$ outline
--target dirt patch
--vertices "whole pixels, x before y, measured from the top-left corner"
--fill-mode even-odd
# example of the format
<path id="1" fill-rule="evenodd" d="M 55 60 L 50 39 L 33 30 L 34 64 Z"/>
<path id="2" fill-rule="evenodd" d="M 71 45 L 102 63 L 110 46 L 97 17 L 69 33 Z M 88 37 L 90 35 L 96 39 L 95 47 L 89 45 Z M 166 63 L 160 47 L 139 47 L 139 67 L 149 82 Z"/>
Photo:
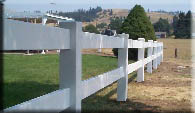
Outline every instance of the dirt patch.
<path id="1" fill-rule="evenodd" d="M 153 109 L 154 107 L 150 108 L 151 111 L 156 112 L 178 112 L 176 111 L 183 112 L 191 112 L 191 77 L 190 72 L 191 68 L 187 66 L 187 67 L 178 69 L 178 66 L 182 66 L 175 63 L 169 62 L 163 62 L 158 68 L 158 69 L 153 71 L 153 74 L 149 74 L 145 71 L 145 81 L 141 83 L 138 83 L 134 81 L 129 84 L 129 94 L 128 98 L 146 104 L 144 105 L 154 106 L 158 106 L 157 108 Z M 141 109 L 144 110 L 148 110 L 148 107 L 147 109 L 143 108 Z"/>

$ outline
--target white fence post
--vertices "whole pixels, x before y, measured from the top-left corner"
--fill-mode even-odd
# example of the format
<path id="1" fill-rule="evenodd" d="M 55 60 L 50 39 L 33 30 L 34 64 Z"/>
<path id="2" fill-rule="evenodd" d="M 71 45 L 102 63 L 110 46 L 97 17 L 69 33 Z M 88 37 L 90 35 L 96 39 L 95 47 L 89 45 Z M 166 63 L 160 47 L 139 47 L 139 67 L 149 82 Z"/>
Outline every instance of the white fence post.
<path id="1" fill-rule="evenodd" d="M 163 49 L 161 50 L 162 52 L 161 58 L 162 56 L 161 61 L 162 63 L 163 61 L 163 53 L 164 55 L 163 48 L 164 48 L 163 45 L 164 47 L 163 42 L 161 48 Z"/>
<path id="2" fill-rule="evenodd" d="M 128 74 L 127 70 L 128 62 L 128 41 L 129 35 L 127 34 L 122 33 L 124 34 L 119 35 L 119 37 L 124 38 L 124 48 L 120 49 L 118 49 L 118 67 L 123 67 L 124 77 L 122 77 L 122 78 L 118 80 L 117 95 L 117 101 L 126 101 L 127 97 L 128 87 Z"/>
<path id="3" fill-rule="evenodd" d="M 158 52 L 162 53 L 162 46 L 161 44 L 159 48 L 160 48 L 160 51 Z M 162 61 L 162 54 L 160 56 L 160 61 L 159 66 Z"/>
<path id="4" fill-rule="evenodd" d="M 42 25 L 44 25 L 45 27 L 47 20 L 47 18 L 42 18 Z M 45 50 L 42 50 L 41 54 L 45 54 Z"/>
<path id="5" fill-rule="evenodd" d="M 156 54 L 160 53 L 159 52 L 159 43 L 155 44 L 157 45 L 156 50 Z M 157 67 L 159 64 L 159 57 L 155 58 L 157 59 Z"/>
<path id="6" fill-rule="evenodd" d="M 150 61 L 147 65 L 147 71 L 148 73 L 152 73 L 152 61 Z M 153 48 L 154 47 L 149 47 L 147 53 L 147 57 L 148 57 L 152 56 Z M 152 46 L 153 44 L 153 40 L 148 40 L 148 41 Z"/>
<path id="7" fill-rule="evenodd" d="M 154 41 L 154 49 L 153 47 L 154 50 L 153 55 L 156 57 L 157 53 L 157 41 Z M 153 61 L 153 68 L 156 69 L 157 69 L 157 58 L 155 58 Z"/>
<path id="8" fill-rule="evenodd" d="M 61 50 L 60 53 L 60 89 L 69 88 L 70 88 L 70 111 L 75 113 L 76 112 L 81 112 L 81 91 L 82 87 L 81 85 L 82 67 L 81 63 L 82 61 L 81 49 L 82 23 L 78 22 L 65 22 L 67 23 L 62 22 L 61 24 L 60 22 L 60 27 L 71 30 L 70 31 L 70 48 L 72 49 L 65 50 Z"/>
<path id="9" fill-rule="evenodd" d="M 101 53 L 102 51 L 102 38 L 103 38 L 101 34 L 98 34 L 100 38 L 100 48 L 98 48 L 98 52 Z"/>
<path id="10" fill-rule="evenodd" d="M 158 55 L 160 52 L 160 43 L 158 43 L 158 48 L 157 46 Z M 158 65 L 160 65 L 160 57 L 159 55 L 157 61 Z"/>
<path id="11" fill-rule="evenodd" d="M 144 64 L 142 61 L 142 67 L 138 69 L 137 76 L 137 82 L 141 82 L 144 81 Z M 144 56 L 144 49 L 145 49 L 142 45 L 142 48 L 138 48 L 138 60 L 142 60 L 143 62 Z M 145 42 L 145 39 L 143 38 L 138 38 L 139 41 Z M 144 44 L 143 43 L 143 45 L 144 45 Z"/>

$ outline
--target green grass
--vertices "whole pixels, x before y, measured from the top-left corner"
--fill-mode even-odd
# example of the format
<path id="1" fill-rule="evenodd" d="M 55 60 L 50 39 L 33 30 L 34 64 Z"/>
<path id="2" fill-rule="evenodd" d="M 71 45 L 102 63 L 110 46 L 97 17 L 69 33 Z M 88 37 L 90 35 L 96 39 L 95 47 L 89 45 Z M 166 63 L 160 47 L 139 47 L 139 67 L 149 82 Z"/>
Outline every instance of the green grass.
<path id="1" fill-rule="evenodd" d="M 3 59 L 4 63 L 4 108 L 6 108 L 20 103 L 34 98 L 48 93 L 58 89 L 59 87 L 59 56 L 57 55 L 35 55 L 31 56 L 17 55 L 10 55 L 6 54 Z M 83 55 L 82 60 L 83 73 L 82 80 L 87 79 L 93 76 L 98 75 L 103 73 L 114 69 L 117 68 L 117 59 L 112 57 L 108 57 L 92 55 Z M 84 104 L 84 109 L 88 107 L 89 107 L 88 104 Z M 86 102 L 84 99 L 84 103 Z M 90 102 L 90 97 L 89 100 Z"/>

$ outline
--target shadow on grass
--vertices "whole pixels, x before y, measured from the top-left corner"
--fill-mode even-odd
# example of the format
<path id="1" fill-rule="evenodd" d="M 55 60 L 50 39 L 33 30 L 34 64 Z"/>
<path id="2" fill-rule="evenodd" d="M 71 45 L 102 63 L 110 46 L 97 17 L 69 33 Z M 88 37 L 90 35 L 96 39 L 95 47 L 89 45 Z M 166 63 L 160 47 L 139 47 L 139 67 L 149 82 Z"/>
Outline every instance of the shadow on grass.
<path id="1" fill-rule="evenodd" d="M 3 99 L 4 109 L 21 103 L 32 99 L 46 94 L 54 91 L 60 88 L 58 84 L 45 84 L 33 81 L 23 81 L 21 82 L 16 82 L 4 83 L 3 86 L 3 95 L 4 93 Z"/>
<path id="2" fill-rule="evenodd" d="M 160 106 L 154 106 L 148 105 L 144 103 L 140 102 L 138 102 L 134 100 L 127 99 L 126 102 L 119 102 L 111 97 L 115 94 L 117 93 L 117 88 L 113 88 L 113 89 L 103 96 L 98 94 L 97 93 L 90 96 L 82 101 L 82 113 L 163 113 L 161 112 L 166 113 L 193 113 L 190 111 L 162 111 L 160 110 Z M 133 73 L 134 74 L 128 79 L 128 83 L 134 82 L 134 80 L 137 76 L 137 73 Z M 101 90 L 97 92 L 100 92 L 104 90 L 104 89 Z M 106 87 L 113 87 L 110 85 Z"/>
<path id="3" fill-rule="evenodd" d="M 110 97 L 117 93 L 117 88 L 113 89 L 108 93 L 103 96 L 102 96 L 95 94 L 87 98 L 82 101 L 82 108 L 83 106 L 82 112 L 91 112 L 95 113 L 104 112 L 123 112 L 133 113 L 148 112 L 152 112 L 159 108 L 158 106 L 150 106 L 143 103 L 137 102 L 136 102 L 132 100 L 127 99 L 127 101 L 125 102 L 118 102 L 115 100 Z M 128 83 L 133 82 L 134 78 L 135 79 L 137 75 L 135 72 L 128 80 Z M 99 92 L 103 90 L 103 89 L 99 91 L 97 92 Z M 140 109 L 144 109 L 144 111 L 142 110 Z M 110 87 L 111 85 L 107 86 Z"/>

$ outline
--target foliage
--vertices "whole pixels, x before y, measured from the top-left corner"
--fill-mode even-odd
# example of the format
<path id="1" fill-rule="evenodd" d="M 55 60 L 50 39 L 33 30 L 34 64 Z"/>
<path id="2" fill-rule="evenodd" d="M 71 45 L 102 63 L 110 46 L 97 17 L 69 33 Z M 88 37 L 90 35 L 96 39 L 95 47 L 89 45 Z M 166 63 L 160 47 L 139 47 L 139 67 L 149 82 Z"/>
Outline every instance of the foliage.
<path id="1" fill-rule="evenodd" d="M 112 8 L 109 13 L 110 16 L 114 14 L 113 13 Z"/>
<path id="2" fill-rule="evenodd" d="M 87 32 L 99 34 L 100 33 L 94 25 L 90 24 L 86 26 L 83 30 L 85 32 Z"/>
<path id="3" fill-rule="evenodd" d="M 105 23 L 100 23 L 99 25 L 98 23 L 96 27 L 102 29 L 106 27 L 108 25 Z"/>
<path id="4" fill-rule="evenodd" d="M 192 16 L 191 11 L 188 11 L 186 15 L 184 12 L 180 12 L 178 18 L 176 15 L 173 20 L 174 32 L 175 38 L 184 38 L 188 39 L 191 38 L 191 18 Z"/>
<path id="5" fill-rule="evenodd" d="M 148 17 L 147 17 L 143 7 L 140 5 L 135 5 L 133 9 L 130 12 L 127 17 L 122 24 L 122 26 L 120 30 L 120 33 L 124 33 L 129 34 L 129 39 L 132 39 L 137 40 L 139 38 L 145 38 L 146 42 L 148 40 L 156 40 L 155 34 L 153 26 L 150 21 Z M 136 60 L 137 58 L 137 49 L 129 49 L 129 59 Z M 117 49 L 113 49 L 114 54 L 117 56 Z"/>
<path id="6" fill-rule="evenodd" d="M 122 25 L 123 19 L 124 18 L 115 17 L 117 18 L 112 18 L 111 17 L 109 26 L 111 30 L 116 30 L 117 34 L 120 33 L 120 29 Z"/>
<path id="7" fill-rule="evenodd" d="M 109 36 L 113 36 L 115 34 L 111 31 L 113 30 L 107 29 L 106 28 L 103 34 Z"/>
<path id="8" fill-rule="evenodd" d="M 167 19 L 163 19 L 161 18 L 158 20 L 159 21 L 154 24 L 154 28 L 156 32 L 165 32 L 169 35 L 171 35 L 171 25 L 169 24 Z"/>
<path id="9" fill-rule="evenodd" d="M 59 14 L 57 15 L 62 16 L 72 18 L 76 20 L 77 21 L 86 22 L 90 22 L 94 20 L 94 19 L 98 17 L 97 13 L 102 11 L 102 8 L 98 6 L 95 8 L 91 8 L 91 6 L 89 10 L 79 9 L 77 11 L 73 12 L 59 12 Z"/>

